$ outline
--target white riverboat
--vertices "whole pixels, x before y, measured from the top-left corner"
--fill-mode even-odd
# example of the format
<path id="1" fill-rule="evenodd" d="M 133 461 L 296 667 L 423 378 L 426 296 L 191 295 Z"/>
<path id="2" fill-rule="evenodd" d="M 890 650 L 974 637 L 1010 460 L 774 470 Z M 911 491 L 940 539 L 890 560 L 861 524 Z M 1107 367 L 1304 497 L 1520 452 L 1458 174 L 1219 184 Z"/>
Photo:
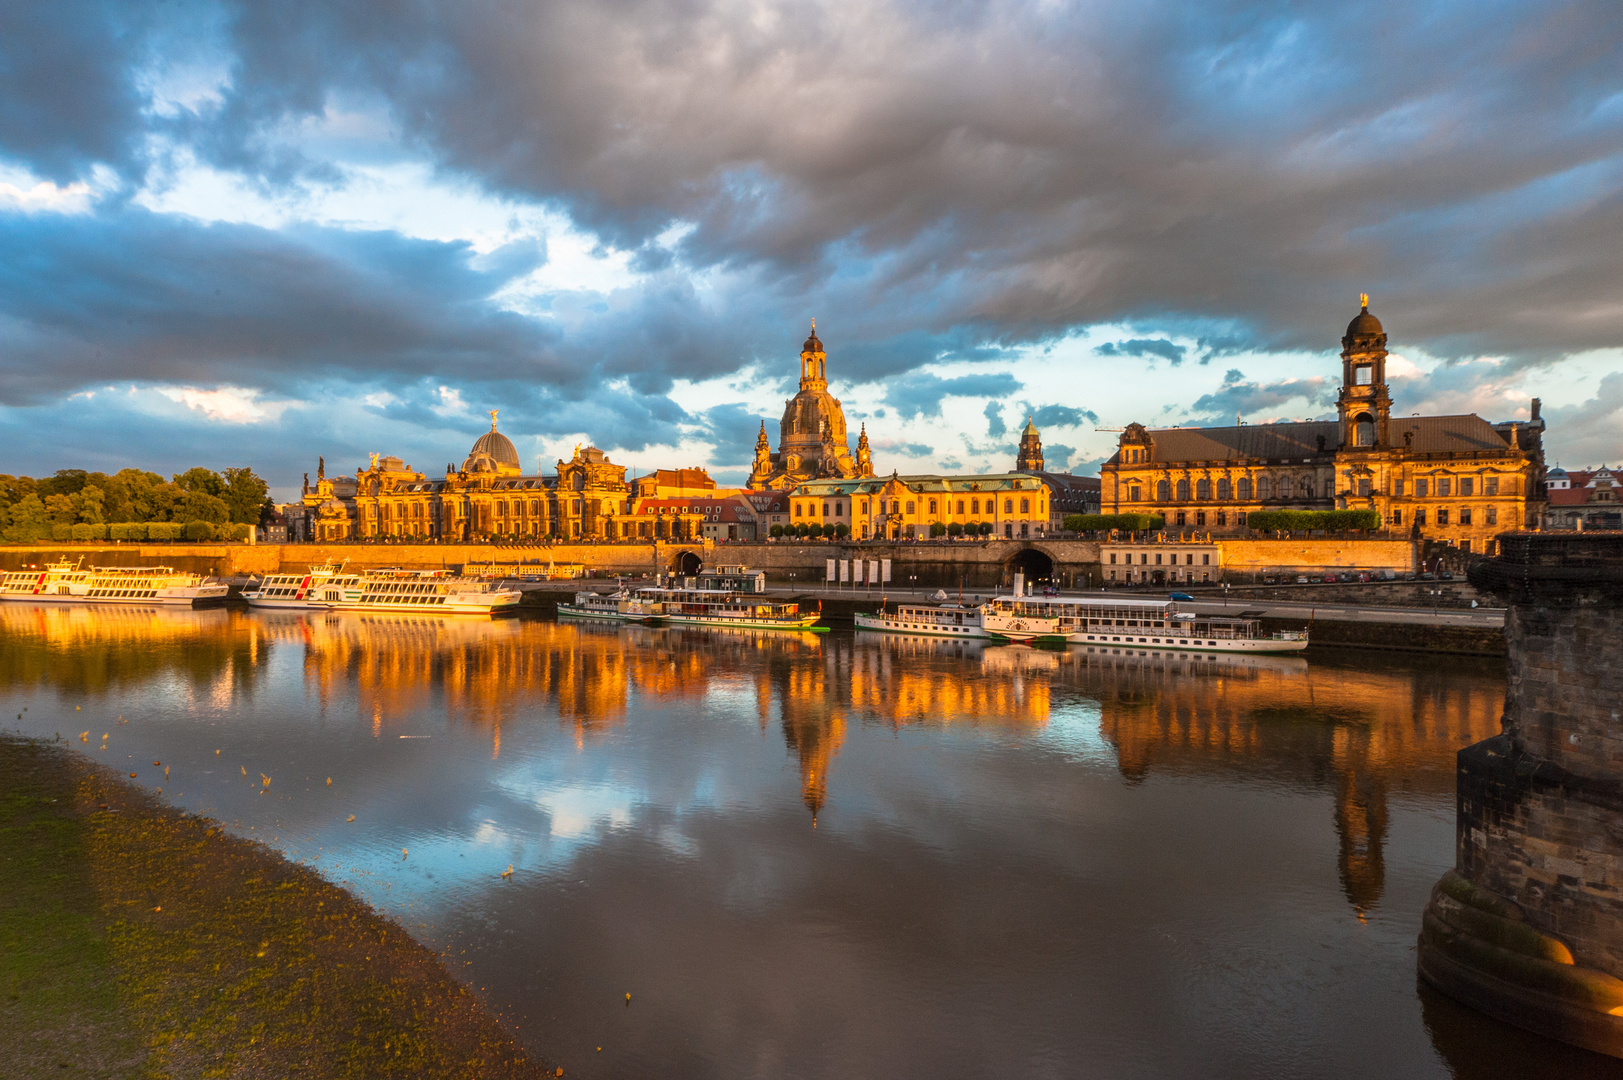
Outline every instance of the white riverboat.
<path id="1" fill-rule="evenodd" d="M 1029 626 L 1041 626 L 1040 638 L 1083 645 L 1200 651 L 1206 653 L 1285 653 L 1303 651 L 1308 645 L 1308 634 L 1303 631 L 1262 632 L 1259 618 L 1243 611 L 1235 616 L 1197 614 L 1179 610 L 1177 601 L 1102 597 L 1038 597 L 1017 595 L 997 598 L 987 603 L 984 621 L 990 630 L 1005 620 L 1022 620 Z"/>
<path id="2" fill-rule="evenodd" d="M 199 575 L 166 567 L 83 567 L 64 559 L 39 567 L 7 572 L 0 579 L 0 600 L 23 600 L 52 603 L 192 605 L 225 599 L 229 591 L 227 585 Z"/>
<path id="3" fill-rule="evenodd" d="M 313 566 L 304 572 L 270 574 L 244 588 L 240 596 L 253 608 L 318 609 L 331 607 L 331 604 L 320 599 L 323 589 L 329 586 L 341 590 L 357 589 L 363 575 L 358 572 L 345 572 L 342 566 L 330 564 Z"/>
<path id="4" fill-rule="evenodd" d="M 700 625 L 720 628 L 779 629 L 826 632 L 827 628 L 816 625 L 821 613 L 801 613 L 797 603 L 775 602 L 757 594 L 712 589 L 647 587 L 636 591 L 635 596 L 646 603 L 658 604 L 658 619 L 663 623 Z"/>
<path id="5" fill-rule="evenodd" d="M 441 614 L 492 614 L 515 608 L 522 597 L 519 590 L 502 588 L 499 583 L 460 576 L 446 570 L 411 570 L 388 568 L 360 571 L 335 570 L 330 566 L 314 568 L 308 573 L 268 575 L 257 589 L 244 591 L 244 597 L 254 607 L 409 612 Z"/>
<path id="6" fill-rule="evenodd" d="M 573 603 L 559 603 L 557 609 L 560 616 L 580 618 L 648 623 L 657 622 L 659 618 L 659 604 L 639 597 L 622 587 L 616 591 L 604 593 L 585 591 L 576 593 Z"/>
<path id="7" fill-rule="evenodd" d="M 859 630 L 910 635 L 967 639 L 987 639 L 997 637 L 983 626 L 980 608 L 949 603 L 937 605 L 903 604 L 875 613 L 858 613 L 854 615 L 855 628 Z"/>

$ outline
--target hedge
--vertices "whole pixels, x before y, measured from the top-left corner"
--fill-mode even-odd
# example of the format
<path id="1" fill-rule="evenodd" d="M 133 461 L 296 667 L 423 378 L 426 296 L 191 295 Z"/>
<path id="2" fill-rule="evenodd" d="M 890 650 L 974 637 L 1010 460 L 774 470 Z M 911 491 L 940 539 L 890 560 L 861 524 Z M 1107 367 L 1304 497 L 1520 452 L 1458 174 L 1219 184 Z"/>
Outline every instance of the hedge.
<path id="1" fill-rule="evenodd" d="M 108 538 L 109 530 L 106 524 L 79 523 L 71 526 L 71 536 L 74 541 L 85 541 L 104 540 Z"/>
<path id="2" fill-rule="evenodd" d="M 1157 515 L 1128 513 L 1107 515 L 1103 514 L 1066 515 L 1061 523 L 1064 529 L 1077 532 L 1114 530 L 1118 531 L 1139 532 L 1164 529 L 1164 516 Z"/>
<path id="3" fill-rule="evenodd" d="M 1249 513 L 1246 524 L 1253 530 L 1266 532 L 1287 531 L 1324 531 L 1371 530 L 1382 528 L 1381 513 L 1371 510 L 1300 511 L 1277 510 Z"/>
<path id="4" fill-rule="evenodd" d="M 182 528 L 182 535 L 185 540 L 194 542 L 215 539 L 215 528 L 213 524 L 205 521 L 197 520 L 185 522 Z"/>
<path id="5" fill-rule="evenodd" d="M 51 535 L 53 540 L 64 541 L 72 539 L 72 525 L 62 524 L 56 524 L 51 527 Z"/>
<path id="6" fill-rule="evenodd" d="M 148 523 L 117 523 L 109 526 L 109 538 L 115 540 L 127 540 L 143 541 L 148 538 Z"/>
<path id="7" fill-rule="evenodd" d="M 184 527 L 181 523 L 173 522 L 153 522 L 147 524 L 148 539 L 155 541 L 171 541 L 180 539 Z"/>

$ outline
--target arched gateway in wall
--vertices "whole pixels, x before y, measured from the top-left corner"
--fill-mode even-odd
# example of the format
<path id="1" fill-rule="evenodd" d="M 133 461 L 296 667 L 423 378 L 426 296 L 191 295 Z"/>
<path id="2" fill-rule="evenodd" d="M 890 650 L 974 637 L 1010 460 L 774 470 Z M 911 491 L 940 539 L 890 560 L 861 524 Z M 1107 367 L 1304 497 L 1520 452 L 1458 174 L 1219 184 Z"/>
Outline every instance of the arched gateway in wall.
<path id="1" fill-rule="evenodd" d="M 1057 561 L 1054 556 L 1040 547 L 1034 545 L 1022 548 L 1005 559 L 1005 579 L 1012 582 L 1014 573 L 1023 573 L 1027 586 L 1037 583 L 1053 583 L 1055 579 Z"/>

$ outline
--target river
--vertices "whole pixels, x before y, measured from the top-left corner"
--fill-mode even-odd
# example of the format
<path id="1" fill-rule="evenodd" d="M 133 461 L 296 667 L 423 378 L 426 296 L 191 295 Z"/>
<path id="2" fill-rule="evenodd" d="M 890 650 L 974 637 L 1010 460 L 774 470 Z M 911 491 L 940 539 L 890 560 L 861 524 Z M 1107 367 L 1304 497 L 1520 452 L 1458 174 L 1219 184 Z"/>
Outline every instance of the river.
<path id="1" fill-rule="evenodd" d="M 1499 662 L 1360 653 L 1232 660 L 1046 650 L 870 636 L 748 633 L 413 616 L 31 606 L 0 604 L 0 716 L 27 735 L 53 736 L 351 888 L 431 946 L 535 1049 L 581 1077 L 1447 1077 L 1617 1075 L 1612 1063 L 1483 1019 L 1416 985 L 1413 947 L 1428 890 L 1453 859 L 1454 751 L 1498 731 L 1505 671 Z"/>

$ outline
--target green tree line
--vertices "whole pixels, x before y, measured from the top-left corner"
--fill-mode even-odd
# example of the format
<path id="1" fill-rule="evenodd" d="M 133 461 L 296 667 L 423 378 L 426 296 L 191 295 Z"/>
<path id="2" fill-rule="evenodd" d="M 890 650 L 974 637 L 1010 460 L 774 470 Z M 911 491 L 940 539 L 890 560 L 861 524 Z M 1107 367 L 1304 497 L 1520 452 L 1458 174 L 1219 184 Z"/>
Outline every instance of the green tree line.
<path id="1" fill-rule="evenodd" d="M 161 475 L 137 469 L 124 469 L 112 475 L 69 468 L 40 479 L 0 474 L 0 539 L 16 543 L 31 543 L 46 539 L 185 539 L 241 538 L 271 510 L 267 484 L 249 468 L 228 468 L 217 472 L 197 466 L 165 480 Z"/>

